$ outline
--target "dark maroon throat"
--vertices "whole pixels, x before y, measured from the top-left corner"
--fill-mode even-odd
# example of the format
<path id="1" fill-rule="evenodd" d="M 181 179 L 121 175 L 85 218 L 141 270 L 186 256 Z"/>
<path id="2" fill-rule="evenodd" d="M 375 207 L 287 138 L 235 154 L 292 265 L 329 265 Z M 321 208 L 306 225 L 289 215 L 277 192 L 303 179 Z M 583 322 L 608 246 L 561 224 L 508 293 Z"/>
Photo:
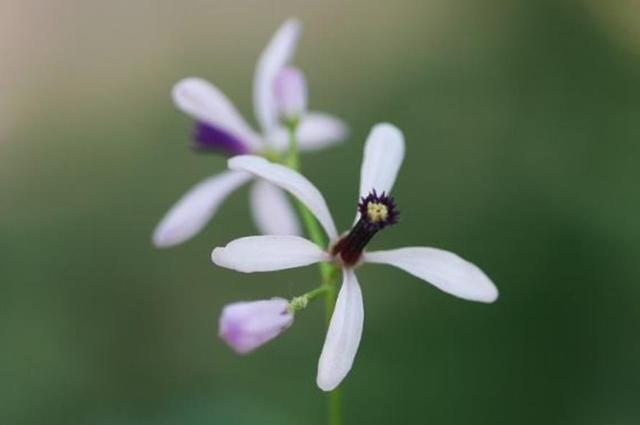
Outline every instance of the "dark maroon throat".
<path id="1" fill-rule="evenodd" d="M 368 196 L 361 198 L 358 205 L 359 219 L 350 231 L 343 236 L 331 249 L 331 254 L 339 260 L 344 266 L 351 267 L 355 266 L 359 261 L 365 248 L 375 234 L 384 228 L 398 222 L 399 211 L 393 198 L 386 195 L 383 191 L 379 196 L 374 189 Z"/>

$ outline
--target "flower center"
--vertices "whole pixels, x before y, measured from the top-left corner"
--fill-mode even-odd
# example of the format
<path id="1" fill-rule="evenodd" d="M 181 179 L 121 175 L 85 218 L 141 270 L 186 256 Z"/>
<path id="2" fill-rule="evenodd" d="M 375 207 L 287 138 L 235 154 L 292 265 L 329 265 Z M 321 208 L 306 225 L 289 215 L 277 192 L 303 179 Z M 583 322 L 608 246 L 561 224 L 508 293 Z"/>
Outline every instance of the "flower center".
<path id="1" fill-rule="evenodd" d="M 362 198 L 358 206 L 358 210 L 360 214 L 359 219 L 350 231 L 337 242 L 331 249 L 331 253 L 346 266 L 353 266 L 357 264 L 366 246 L 376 233 L 386 227 L 397 223 L 399 212 L 393 198 L 386 195 L 383 191 L 379 196 L 374 189 L 368 196 Z"/>
<path id="2" fill-rule="evenodd" d="M 388 209 L 386 205 L 382 203 L 374 202 L 369 202 L 367 205 L 367 214 L 368 218 L 371 222 L 376 223 L 384 221 L 388 218 Z"/>

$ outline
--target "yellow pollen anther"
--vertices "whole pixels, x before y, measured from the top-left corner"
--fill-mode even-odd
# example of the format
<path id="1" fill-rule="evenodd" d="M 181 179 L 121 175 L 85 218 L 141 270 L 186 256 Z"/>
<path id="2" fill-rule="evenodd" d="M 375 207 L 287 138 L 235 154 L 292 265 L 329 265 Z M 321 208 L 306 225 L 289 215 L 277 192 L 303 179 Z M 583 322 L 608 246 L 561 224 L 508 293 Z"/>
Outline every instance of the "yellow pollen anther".
<path id="1" fill-rule="evenodd" d="M 369 202 L 367 205 L 367 213 L 368 217 L 371 222 L 376 223 L 387 220 L 388 216 L 388 209 L 386 205 L 382 203 Z"/>

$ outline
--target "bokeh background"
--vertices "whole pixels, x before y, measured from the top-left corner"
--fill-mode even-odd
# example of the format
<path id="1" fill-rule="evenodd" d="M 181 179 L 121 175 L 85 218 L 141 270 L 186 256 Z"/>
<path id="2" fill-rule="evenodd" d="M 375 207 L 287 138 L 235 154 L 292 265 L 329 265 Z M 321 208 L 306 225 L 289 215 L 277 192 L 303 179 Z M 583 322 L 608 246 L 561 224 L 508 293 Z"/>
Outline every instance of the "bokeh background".
<path id="1" fill-rule="evenodd" d="M 297 295 L 317 284 L 315 268 L 272 274 L 242 275 L 213 267 L 208 260 L 211 247 L 255 231 L 247 210 L 246 188 L 229 199 L 207 230 L 185 245 L 162 252 L 151 247 L 150 233 L 170 205 L 190 186 L 225 167 L 224 158 L 197 155 L 186 147 L 191 124 L 169 101 L 170 86 L 183 76 L 200 75 L 216 84 L 251 118 L 251 81 L 256 58 L 275 29 L 287 16 L 301 17 L 306 27 L 295 62 L 308 74 L 312 108 L 334 112 L 349 122 L 352 136 L 342 147 L 303 158 L 306 175 L 323 190 L 339 223 L 346 227 L 353 214 L 362 145 L 371 125 L 382 120 L 393 122 L 405 131 L 409 152 L 394 192 L 404 215 L 402 224 L 378 236 L 372 246 L 430 245 L 452 250 L 482 266 L 498 285 L 502 297 L 492 306 L 457 300 L 395 269 L 371 266 L 360 271 L 366 310 L 364 337 L 354 369 L 343 385 L 346 423 L 509 424 L 619 425 L 640 423 L 640 190 L 640 5 L 632 0 L 590 0 L 266 1 L 159 1 L 1 0 L 0 11 L 0 423 L 16 425 L 324 424 L 326 398 L 315 386 L 315 369 L 324 336 L 322 303 L 305 310 L 286 334 L 248 357 L 236 357 L 217 337 L 217 317 L 224 304 L 235 300 Z"/>

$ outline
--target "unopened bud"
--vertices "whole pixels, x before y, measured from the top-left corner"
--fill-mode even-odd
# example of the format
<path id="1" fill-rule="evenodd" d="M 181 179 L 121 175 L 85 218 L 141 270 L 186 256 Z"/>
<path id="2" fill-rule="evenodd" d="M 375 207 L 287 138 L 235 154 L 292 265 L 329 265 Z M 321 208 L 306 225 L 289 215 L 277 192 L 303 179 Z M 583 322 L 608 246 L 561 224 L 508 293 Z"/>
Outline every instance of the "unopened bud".
<path id="1" fill-rule="evenodd" d="M 232 348 L 238 353 L 245 354 L 250 352 L 279 335 L 293 323 L 294 317 L 287 300 L 280 298 L 247 302 L 239 302 L 227 305 L 223 310 L 219 322 L 219 336 Z"/>
<path id="2" fill-rule="evenodd" d="M 298 120 L 302 114 L 306 111 L 307 103 L 307 88 L 304 74 L 297 68 L 288 67 L 282 69 L 275 79 L 275 97 L 280 118 L 286 121 Z"/>

